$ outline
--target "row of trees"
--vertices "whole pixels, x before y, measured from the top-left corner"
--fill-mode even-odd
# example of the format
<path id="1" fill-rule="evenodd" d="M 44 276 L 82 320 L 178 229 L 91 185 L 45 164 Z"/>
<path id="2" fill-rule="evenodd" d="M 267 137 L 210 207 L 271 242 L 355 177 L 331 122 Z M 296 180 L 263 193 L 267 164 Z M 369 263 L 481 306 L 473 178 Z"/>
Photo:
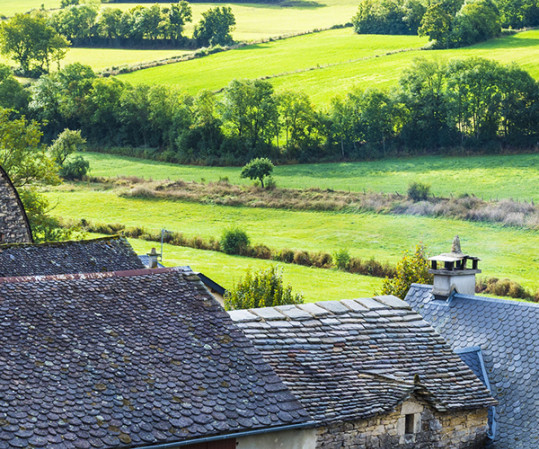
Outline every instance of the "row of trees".
<path id="1" fill-rule="evenodd" d="M 205 90 L 194 97 L 176 88 L 164 86 L 131 85 L 112 78 L 98 78 L 88 66 L 74 64 L 52 74 L 42 76 L 30 89 L 23 89 L 3 68 L 4 76 L 0 83 L 0 105 L 17 109 L 19 113 L 43 123 L 46 139 L 52 139 L 65 128 L 80 129 L 91 145 L 107 147 L 138 147 L 153 148 L 151 156 L 164 160 L 206 164 L 242 164 L 255 157 L 268 157 L 274 160 L 292 160 L 307 161 L 382 157 L 400 153 L 413 154 L 436 151 L 441 148 L 460 146 L 482 150 L 488 146 L 499 148 L 501 143 L 525 147 L 535 145 L 538 139 L 539 107 L 539 84 L 528 73 L 513 65 L 505 66 L 493 61 L 475 58 L 442 63 L 418 59 L 404 72 L 398 86 L 389 92 L 375 89 L 357 90 L 333 99 L 327 109 L 316 109 L 305 93 L 288 91 L 276 93 L 268 81 L 232 81 L 220 95 Z"/>
<path id="2" fill-rule="evenodd" d="M 50 25 L 60 34 L 66 37 L 75 45 L 81 44 L 106 43 L 118 42 L 125 46 L 136 46 L 145 41 L 154 41 L 166 42 L 172 45 L 182 45 L 195 44 L 200 46 L 217 45 L 227 45 L 232 43 L 231 30 L 236 23 L 230 7 L 216 7 L 205 12 L 200 22 L 196 25 L 193 38 L 194 42 L 183 36 L 184 27 L 187 23 L 192 21 L 192 11 L 189 3 L 182 0 L 177 3 L 163 6 L 156 4 L 147 7 L 138 5 L 128 10 L 124 10 L 116 8 L 104 8 L 100 13 L 100 3 L 71 4 L 52 15 L 49 20 Z"/>
<path id="3" fill-rule="evenodd" d="M 417 34 L 427 36 L 440 48 L 454 47 L 472 44 L 494 37 L 500 34 L 502 26 L 516 28 L 539 25 L 539 0 L 442 0 L 434 2 L 426 2 L 422 0 L 361 0 L 356 15 L 352 20 L 357 33 L 390 34 Z"/>
<path id="4" fill-rule="evenodd" d="M 49 72 L 51 64 L 60 62 L 65 56 L 69 45 L 106 45 L 110 44 L 131 47 L 148 42 L 152 45 L 185 46 L 202 46 L 229 45 L 233 43 L 231 32 L 236 21 L 230 7 L 215 7 L 203 13 L 200 21 L 195 27 L 192 39 L 185 38 L 182 34 L 186 23 L 191 21 L 192 16 L 190 4 L 184 1 L 164 7 L 157 5 L 146 7 L 139 5 L 127 11 L 118 9 L 106 8 L 100 13 L 100 3 L 89 3 L 69 5 L 49 17 L 44 11 L 35 11 L 29 14 L 18 14 L 0 24 L 0 52 L 19 63 L 21 75 L 36 76 L 42 73 Z"/>

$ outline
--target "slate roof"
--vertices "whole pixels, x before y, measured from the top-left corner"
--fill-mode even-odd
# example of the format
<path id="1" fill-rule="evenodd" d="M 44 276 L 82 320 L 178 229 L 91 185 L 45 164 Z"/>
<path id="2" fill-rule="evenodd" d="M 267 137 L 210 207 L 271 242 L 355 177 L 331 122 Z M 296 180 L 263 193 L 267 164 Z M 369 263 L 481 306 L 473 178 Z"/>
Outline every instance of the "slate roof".
<path id="1" fill-rule="evenodd" d="M 484 386 L 444 341 L 440 335 L 404 302 L 393 296 L 380 297 L 247 310 L 229 312 L 232 318 L 243 330 L 315 420 L 321 423 L 358 420 L 394 410 L 397 405 L 413 393 L 421 396 L 439 411 L 485 408 L 494 403 Z M 413 379 L 419 375 L 419 385 Z"/>
<path id="2" fill-rule="evenodd" d="M 99 239 L 39 244 L 12 244 L 0 245 L 0 277 L 38 276 L 47 275 L 105 272 L 124 270 L 141 269 L 145 267 L 126 239 L 113 236 Z"/>
<path id="3" fill-rule="evenodd" d="M 17 190 L 5 170 L 0 165 L 0 233 L 3 234 L 3 241 L 8 243 L 19 242 L 33 242 L 32 232 L 26 212 L 20 198 Z"/>
<path id="4" fill-rule="evenodd" d="M 432 325 L 448 342 L 454 349 L 475 346 L 480 346 L 493 396 L 498 400 L 499 404 L 496 408 L 497 427 L 493 447 L 497 449 L 536 449 L 539 445 L 539 305 L 515 301 L 455 294 L 448 301 L 434 300 L 431 294 L 432 286 L 413 284 L 405 300 Z"/>
<path id="5" fill-rule="evenodd" d="M 137 447 L 247 430 L 265 429 L 308 421 L 308 415 L 258 352 L 190 270 L 166 268 L 161 269 L 92 274 L 52 276 L 36 280 L 32 278 L 0 279 L 0 448 L 28 447 L 53 449 Z"/>

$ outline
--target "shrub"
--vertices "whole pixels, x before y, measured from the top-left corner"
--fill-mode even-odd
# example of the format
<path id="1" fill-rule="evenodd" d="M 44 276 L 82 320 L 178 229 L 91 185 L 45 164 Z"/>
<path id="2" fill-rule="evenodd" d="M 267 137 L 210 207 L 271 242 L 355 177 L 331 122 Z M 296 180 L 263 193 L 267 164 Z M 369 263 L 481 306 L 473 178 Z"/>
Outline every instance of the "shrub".
<path id="1" fill-rule="evenodd" d="M 249 246 L 250 240 L 246 232 L 238 228 L 232 228 L 224 231 L 222 237 L 220 241 L 220 246 L 221 250 L 227 254 L 232 255 L 237 255 L 241 254 L 245 252 Z"/>
<path id="2" fill-rule="evenodd" d="M 275 258 L 273 259 L 278 260 L 287 263 L 293 263 L 294 261 L 294 251 L 290 249 L 283 249 L 273 257 Z"/>
<path id="3" fill-rule="evenodd" d="M 87 173 L 91 164 L 81 156 L 76 156 L 75 158 L 69 161 L 65 162 L 63 166 L 59 169 L 59 175 L 63 178 L 69 180 L 79 180 L 83 178 Z"/>
<path id="4" fill-rule="evenodd" d="M 428 284 L 432 284 L 432 275 L 428 273 L 429 267 L 425 252 L 425 248 L 421 245 L 417 245 L 413 254 L 405 252 L 403 258 L 398 263 L 396 267 L 396 275 L 393 279 L 385 278 L 382 288 L 382 294 L 389 295 L 394 295 L 402 299 L 405 297 L 412 283 Z"/>
<path id="5" fill-rule="evenodd" d="M 333 264 L 333 259 L 331 255 L 327 253 L 319 252 L 320 253 L 311 254 L 310 257 L 311 261 L 311 265 L 320 268 L 328 268 L 332 266 Z"/>
<path id="6" fill-rule="evenodd" d="M 350 262 L 350 256 L 347 250 L 346 249 L 342 249 L 334 253 L 335 266 L 336 265 L 338 269 L 345 271 L 348 269 Z"/>
<path id="7" fill-rule="evenodd" d="M 272 252 L 270 248 L 264 245 L 257 245 L 252 248 L 252 257 L 258 258 L 261 259 L 271 259 L 272 257 Z"/>
<path id="8" fill-rule="evenodd" d="M 407 193 L 409 198 L 415 202 L 419 201 L 423 201 L 427 199 L 430 193 L 430 185 L 418 182 L 414 182 L 409 185 Z"/>
<path id="9" fill-rule="evenodd" d="M 292 294 L 292 287 L 289 285 L 285 287 L 282 278 L 282 269 L 272 266 L 265 270 L 261 270 L 253 274 L 248 270 L 244 278 L 231 290 L 225 294 L 225 308 L 228 310 L 264 307 L 268 307 L 289 304 L 298 304 L 303 303 L 303 296 L 299 293 Z"/>
<path id="10" fill-rule="evenodd" d="M 306 251 L 298 250 L 294 252 L 293 264 L 294 263 L 295 264 L 307 266 L 311 266 L 312 264 L 310 256 Z"/>

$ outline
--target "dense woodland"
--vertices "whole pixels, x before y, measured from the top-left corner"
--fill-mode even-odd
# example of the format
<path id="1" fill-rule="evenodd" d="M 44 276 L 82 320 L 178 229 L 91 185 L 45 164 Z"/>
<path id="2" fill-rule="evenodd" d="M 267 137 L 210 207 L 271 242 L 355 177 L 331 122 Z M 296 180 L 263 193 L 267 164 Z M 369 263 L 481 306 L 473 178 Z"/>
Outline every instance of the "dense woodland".
<path id="1" fill-rule="evenodd" d="M 428 36 L 438 48 L 458 47 L 468 45 L 495 37 L 501 33 L 502 27 L 517 29 L 539 25 L 539 0 L 443 0 L 435 2 L 426 2 L 422 0 L 361 0 L 356 16 L 352 19 L 356 32 L 360 33 L 383 34 L 418 34 L 422 36 Z"/>
<path id="2" fill-rule="evenodd" d="M 100 78 L 87 66 L 73 64 L 57 72 L 42 76 L 31 88 L 23 88 L 5 67 L 0 71 L 0 106 L 13 109 L 12 116 L 25 116 L 40 123 L 46 139 L 50 141 L 65 129 L 80 130 L 90 146 L 131 155 L 185 163 L 238 165 L 256 157 L 269 157 L 277 161 L 306 161 L 368 159 L 393 155 L 435 153 L 447 147 L 459 147 L 466 152 L 500 151 L 504 146 L 526 148 L 533 147 L 538 140 L 539 106 L 539 84 L 526 72 L 515 66 L 504 66 L 488 59 L 451 60 L 446 64 L 418 59 L 402 76 L 398 87 L 389 92 L 375 89 L 357 90 L 333 99 L 328 109 L 316 109 L 304 93 L 290 91 L 276 92 L 268 81 L 232 81 L 220 95 L 206 90 L 194 97 L 172 87 L 162 86 L 131 85 L 112 78 Z"/>

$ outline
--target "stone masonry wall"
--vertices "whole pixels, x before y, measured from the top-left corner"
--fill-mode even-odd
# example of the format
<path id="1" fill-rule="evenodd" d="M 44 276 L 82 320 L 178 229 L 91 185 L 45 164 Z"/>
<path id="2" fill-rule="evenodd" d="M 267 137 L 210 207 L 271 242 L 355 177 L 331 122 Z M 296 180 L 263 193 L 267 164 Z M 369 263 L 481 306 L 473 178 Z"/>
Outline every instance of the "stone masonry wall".
<path id="1" fill-rule="evenodd" d="M 9 181 L 4 171 L 0 169 L 0 243 L 28 243 L 32 241 L 31 237 L 24 213 L 18 199 L 16 192 Z"/>
<path id="2" fill-rule="evenodd" d="M 395 412 L 361 421 L 335 424 L 318 430 L 317 449 L 447 449 L 472 449 L 483 448 L 486 441 L 487 425 L 487 410 L 483 409 L 442 414 L 435 412 L 423 403 L 418 401 L 405 401 Z M 413 433 L 406 433 L 405 424 L 405 414 L 414 414 L 413 425 Z"/>

